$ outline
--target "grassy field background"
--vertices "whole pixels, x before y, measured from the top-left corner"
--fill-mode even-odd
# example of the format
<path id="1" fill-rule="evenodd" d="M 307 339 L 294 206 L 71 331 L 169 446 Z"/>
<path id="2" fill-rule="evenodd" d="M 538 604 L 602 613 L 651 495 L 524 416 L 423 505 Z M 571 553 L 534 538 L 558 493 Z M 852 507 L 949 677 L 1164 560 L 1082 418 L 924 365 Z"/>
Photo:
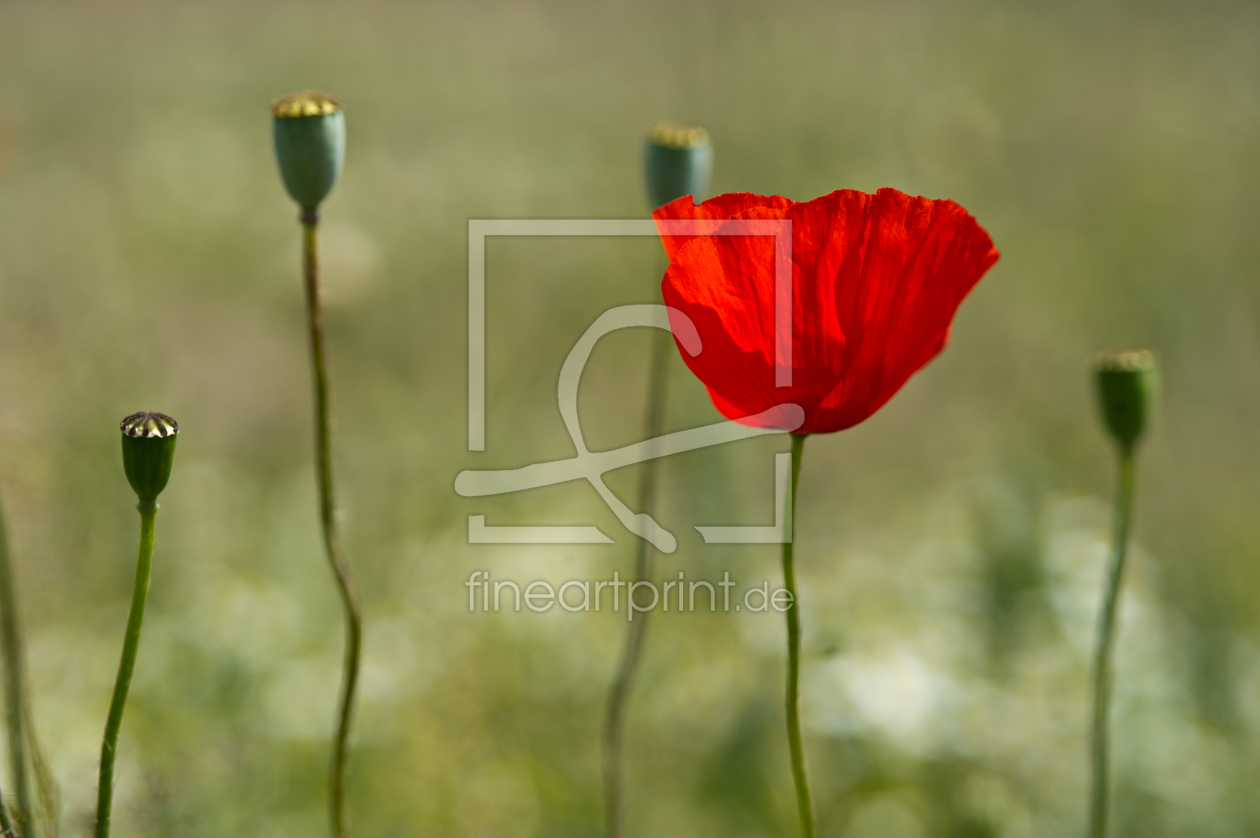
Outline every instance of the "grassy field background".
<path id="1" fill-rule="evenodd" d="M 1135 559 L 1122 617 L 1115 729 L 1118 836 L 1251 836 L 1260 831 L 1260 525 L 1260 285 L 1260 50 L 1260 9 L 1248 2 L 517 3 L 0 3 L 0 489 L 17 564 L 38 726 L 64 793 L 64 835 L 87 834 L 99 745 L 130 592 L 137 520 L 120 462 L 117 421 L 134 410 L 164 410 L 182 424 L 176 472 L 163 500 L 150 609 L 120 750 L 117 835 L 307 837 L 326 830 L 323 798 L 341 641 L 335 593 L 317 541 L 296 215 L 274 172 L 267 104 L 286 92 L 316 86 L 345 100 L 349 157 L 323 220 L 336 439 L 348 554 L 365 593 L 367 662 L 350 778 L 356 835 L 591 836 L 600 832 L 598 725 L 625 622 L 614 614 L 468 613 L 465 581 L 474 569 L 523 582 L 628 573 L 635 544 L 588 488 L 574 484 L 475 502 L 454 494 L 456 473 L 572 455 L 553 400 L 559 365 L 579 334 L 608 306 L 653 300 L 661 271 L 654 240 L 494 240 L 488 250 L 487 452 L 466 451 L 466 227 L 469 217 L 646 217 L 639 156 L 645 126 L 663 118 L 706 125 L 716 147 L 713 189 L 811 198 L 837 188 L 895 188 L 960 201 L 991 233 L 1004 257 L 959 311 L 951 347 L 867 424 L 806 446 L 797 545 L 805 621 L 804 716 L 823 835 L 880 838 L 1083 835 L 1085 814 L 1088 657 L 1108 538 L 1112 456 L 1093 413 L 1087 360 L 1094 349 L 1146 344 L 1161 354 L 1166 394 L 1141 460 Z M 777 614 L 657 614 L 630 719 L 628 770 L 633 835 L 795 836 L 781 703 L 783 627 Z M 705 548 L 692 525 L 770 521 L 774 438 L 668 460 L 661 520 L 681 541 L 660 575 L 778 581 L 774 548 Z M 638 440 L 649 336 L 619 332 L 599 344 L 582 383 L 582 425 L 593 448 Z M 618 541 L 611 547 L 491 547 L 466 544 L 468 514 L 496 523 L 594 523 Z M 669 427 L 693 427 L 718 416 L 680 361 L 673 366 Z M 629 501 L 638 475 L 629 468 L 609 481 Z"/>

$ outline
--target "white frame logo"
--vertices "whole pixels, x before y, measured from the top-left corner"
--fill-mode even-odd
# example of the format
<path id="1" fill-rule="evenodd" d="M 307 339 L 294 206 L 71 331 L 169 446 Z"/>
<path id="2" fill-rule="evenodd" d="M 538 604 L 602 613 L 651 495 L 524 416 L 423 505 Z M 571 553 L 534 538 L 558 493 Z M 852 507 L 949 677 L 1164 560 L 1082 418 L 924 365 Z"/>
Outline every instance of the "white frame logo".
<path id="1" fill-rule="evenodd" d="M 560 412 L 577 453 L 575 457 L 502 470 L 465 470 L 456 477 L 455 490 L 464 498 L 503 494 L 585 478 L 628 531 L 651 542 L 660 552 L 674 553 L 678 541 L 645 512 L 634 513 L 603 483 L 605 472 L 669 455 L 762 435 L 787 433 L 802 426 L 805 411 L 791 402 L 778 405 L 754 417 L 776 425 L 767 429 L 728 421 L 672 433 L 608 451 L 592 452 L 585 445 L 577 413 L 578 382 L 598 338 L 622 328 L 653 327 L 672 331 L 683 348 L 693 357 L 704 350 L 696 327 L 683 312 L 663 305 L 625 305 L 605 311 L 578 340 L 562 366 L 557 389 Z M 774 239 L 775 265 L 775 387 L 792 386 L 792 244 L 790 219 L 665 220 L 609 219 L 470 219 L 468 226 L 468 451 L 479 452 L 485 450 L 485 243 L 488 236 L 600 236 L 762 236 Z M 468 521 L 469 544 L 608 544 L 614 541 L 594 526 L 487 526 L 484 515 L 470 515 Z M 706 543 L 786 543 L 792 540 L 790 518 L 785 515 L 789 493 L 790 453 L 776 453 L 775 524 L 771 526 L 696 526 Z"/>

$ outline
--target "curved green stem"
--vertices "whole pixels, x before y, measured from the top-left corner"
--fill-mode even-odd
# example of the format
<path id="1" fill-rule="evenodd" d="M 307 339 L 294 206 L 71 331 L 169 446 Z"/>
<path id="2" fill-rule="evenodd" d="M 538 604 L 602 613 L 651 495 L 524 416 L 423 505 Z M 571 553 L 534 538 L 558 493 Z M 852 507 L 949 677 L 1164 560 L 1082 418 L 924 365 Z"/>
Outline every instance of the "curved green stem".
<path id="1" fill-rule="evenodd" d="M 0 512 L 0 633 L 3 645 L 6 716 L 10 776 L 14 784 L 17 803 L 16 818 L 20 834 L 29 835 L 32 820 L 25 748 L 27 736 L 23 646 L 6 531 L 2 512 Z M 11 829 L 6 811 L 0 814 L 0 830 Z"/>
<path id="2" fill-rule="evenodd" d="M 606 833 L 609 838 L 620 838 L 624 833 L 624 794 L 622 749 L 627 705 L 646 633 L 649 612 L 645 611 L 628 625 L 622 656 L 607 701 L 603 733 L 603 766 Z M 648 388 L 645 439 L 654 440 L 663 434 L 665 393 L 672 336 L 661 330 L 654 330 Z M 646 514 L 651 514 L 655 505 L 657 462 L 655 456 L 644 463 L 639 492 L 639 509 Z M 650 581 L 653 576 L 654 547 L 642 537 L 638 542 L 635 581 Z"/>
<path id="3" fill-rule="evenodd" d="M 788 500 L 790 533 L 782 548 L 782 565 L 785 589 L 791 594 L 791 601 L 786 613 L 788 640 L 788 667 L 786 693 L 786 711 L 788 736 L 802 838 L 815 838 L 814 816 L 806 769 L 799 714 L 799 678 L 801 631 L 800 608 L 795 579 L 794 554 L 796 497 L 804 442 L 807 435 L 793 433 L 792 437 L 791 458 L 791 493 Z"/>
<path id="4" fill-rule="evenodd" d="M 304 234 L 303 263 L 309 339 L 315 396 L 316 460 L 322 533 L 327 557 L 335 578 L 345 614 L 345 642 L 340 699 L 331 765 L 330 814 L 334 836 L 344 838 L 349 834 L 348 814 L 346 802 L 346 765 L 359 669 L 362 638 L 362 619 L 360 602 L 350 569 L 342 551 L 338 526 L 331 458 L 329 392 L 318 271 L 317 211 L 306 208 L 301 217 Z"/>
<path id="5" fill-rule="evenodd" d="M 1135 465 L 1132 447 L 1121 448 L 1115 510 L 1113 554 L 1102 608 L 1099 616 L 1097 644 L 1093 670 L 1092 785 L 1090 838 L 1102 838 L 1106 835 L 1109 803 L 1109 714 L 1114 675 L 1112 658 L 1115 641 L 1115 627 L 1119 598 L 1126 561 L 1128 537 L 1131 523 L 1135 476 Z"/>
<path id="6" fill-rule="evenodd" d="M 138 504 L 141 520 L 139 552 L 132 598 L 122 653 L 107 721 L 101 753 L 97 811 L 94 838 L 106 838 L 109 834 L 113 784 L 113 773 L 118 737 L 128 692 L 136 660 L 149 585 L 155 538 L 155 520 L 158 504 Z"/>

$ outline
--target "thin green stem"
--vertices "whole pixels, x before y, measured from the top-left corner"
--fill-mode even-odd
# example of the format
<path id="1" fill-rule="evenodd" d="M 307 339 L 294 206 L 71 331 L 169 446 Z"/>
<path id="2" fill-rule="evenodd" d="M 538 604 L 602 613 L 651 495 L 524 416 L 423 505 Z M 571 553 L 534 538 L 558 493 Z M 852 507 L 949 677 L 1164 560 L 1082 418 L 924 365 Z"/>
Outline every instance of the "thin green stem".
<path id="1" fill-rule="evenodd" d="M 138 504 L 141 523 L 138 559 L 130 610 L 121 657 L 103 740 L 100 763 L 97 812 L 94 838 L 107 838 L 109 834 L 113 784 L 113 773 L 118 737 L 137 654 L 149 586 L 155 539 L 155 521 L 158 504 Z"/>
<path id="2" fill-rule="evenodd" d="M 799 714 L 799 681 L 801 630 L 800 607 L 795 578 L 794 554 L 796 498 L 803 448 L 807 434 L 792 435 L 791 460 L 791 492 L 788 502 L 790 506 L 789 515 L 790 536 L 782 547 L 782 565 L 785 589 L 791 594 L 790 605 L 785 613 L 788 637 L 788 667 L 786 691 L 786 711 L 788 736 L 802 838 L 815 838 L 814 816 L 806 769 Z"/>
<path id="3" fill-rule="evenodd" d="M 1098 635 L 1093 674 L 1092 777 L 1092 791 L 1090 821 L 1090 838 L 1102 838 L 1106 835 L 1109 803 L 1109 728 L 1110 706 L 1114 678 L 1113 663 L 1116 618 L 1127 554 L 1127 544 L 1131 523 L 1135 476 L 1135 463 L 1132 447 L 1121 448 L 1119 459 L 1119 472 L 1115 502 L 1114 539 L 1111 564 L 1103 603 L 1098 622 Z"/>
<path id="4" fill-rule="evenodd" d="M 624 833 L 624 817 L 625 813 L 622 747 L 627 706 L 646 634 L 649 612 L 644 611 L 628 625 L 621 659 L 607 701 L 603 734 L 603 763 L 606 831 L 608 838 L 620 838 Z M 668 364 L 673 336 L 662 330 L 654 330 L 652 347 L 645 420 L 645 440 L 655 440 L 663 434 Z M 643 513 L 651 515 L 655 504 L 657 467 L 657 458 L 653 457 L 642 464 L 638 504 Z M 650 581 L 653 577 L 654 547 L 642 537 L 639 541 L 634 581 Z"/>
<path id="5" fill-rule="evenodd" d="M 330 811 L 333 833 L 337 838 L 347 838 L 349 830 L 346 796 L 346 764 L 360 662 L 362 635 L 361 607 L 351 571 L 342 551 L 338 526 L 331 456 L 329 392 L 319 281 L 317 224 L 319 215 L 312 209 L 303 211 L 301 219 L 304 233 L 303 264 L 309 338 L 315 397 L 316 459 L 321 527 L 326 553 L 335 578 L 345 614 L 345 642 L 340 699 L 331 765 Z"/>
<path id="6" fill-rule="evenodd" d="M 3 515 L 0 511 L 0 634 L 3 644 L 6 716 L 10 773 L 17 799 L 16 821 L 20 835 L 30 835 L 33 820 L 31 807 L 26 753 L 27 731 L 23 647 L 14 578 L 12 571 Z M 5 812 L 3 817 L 7 822 L 8 816 Z M 7 828 L 0 822 L 0 829 Z"/>

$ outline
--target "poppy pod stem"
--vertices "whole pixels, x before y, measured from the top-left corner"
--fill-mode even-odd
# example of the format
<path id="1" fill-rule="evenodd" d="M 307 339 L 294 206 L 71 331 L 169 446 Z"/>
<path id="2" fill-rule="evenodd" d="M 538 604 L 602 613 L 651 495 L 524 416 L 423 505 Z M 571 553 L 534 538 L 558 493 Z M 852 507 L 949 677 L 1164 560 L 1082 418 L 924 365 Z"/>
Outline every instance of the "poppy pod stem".
<path id="1" fill-rule="evenodd" d="M 654 208 L 683 196 L 701 194 L 707 187 L 712 161 L 712 151 L 707 132 L 699 127 L 660 124 L 650 128 L 644 146 L 644 178 L 649 201 Z M 607 701 L 603 733 L 603 773 L 606 832 L 607 838 L 622 838 L 625 813 L 622 746 L 627 708 L 646 635 L 649 611 L 644 611 L 628 625 L 621 658 Z M 669 370 L 668 361 L 673 341 L 669 334 L 660 330 L 653 331 L 645 420 L 645 440 L 655 440 L 664 433 L 665 401 Z M 639 508 L 646 514 L 652 514 L 655 504 L 658 459 L 652 458 L 642 464 L 639 491 Z M 653 577 L 654 547 L 645 539 L 639 539 L 634 581 L 650 582 Z"/>
<path id="2" fill-rule="evenodd" d="M 303 207 L 300 217 L 303 230 L 303 271 L 309 340 L 315 399 L 315 422 L 316 464 L 321 528 L 326 554 L 336 581 L 345 616 L 345 643 L 341 689 L 331 764 L 330 813 L 334 836 L 344 838 L 349 832 L 346 798 L 346 769 L 349 741 L 360 663 L 362 636 L 362 620 L 359 596 L 341 545 L 331 457 L 329 391 L 319 279 L 317 224 L 320 218 L 316 207 Z"/>
<path id="3" fill-rule="evenodd" d="M 1158 390 L 1158 374 L 1153 354 L 1147 350 L 1101 354 L 1095 361 L 1095 383 L 1103 423 L 1117 446 L 1118 466 L 1112 555 L 1102 606 L 1099 614 L 1092 684 L 1093 708 L 1091 739 L 1091 761 L 1092 773 L 1089 838 L 1102 838 L 1106 835 L 1109 809 L 1110 708 L 1114 678 L 1113 658 L 1116 635 L 1116 623 L 1131 526 L 1136 474 L 1135 449 L 1145 430 Z"/>
<path id="4" fill-rule="evenodd" d="M 315 401 L 315 440 L 320 519 L 325 551 L 335 578 L 345 614 L 345 644 L 340 698 L 331 764 L 330 793 L 330 814 L 334 836 L 345 838 L 349 832 L 345 782 L 347 756 L 360 661 L 362 622 L 359 598 L 341 547 L 331 461 L 329 393 L 318 270 L 318 208 L 338 181 L 344 162 L 346 138 L 345 117 L 340 101 L 319 91 L 303 91 L 281 98 L 272 104 L 273 143 L 283 186 L 301 209 L 299 219 L 303 229 L 303 274 Z"/>
<path id="5" fill-rule="evenodd" d="M 804 443 L 807 434 L 792 433 L 791 454 L 791 493 L 788 500 L 791 537 L 782 544 L 782 566 L 785 588 L 790 594 L 790 605 L 785 613 L 788 639 L 788 667 L 786 689 L 786 712 L 788 739 L 800 821 L 802 838 L 815 838 L 815 829 L 812 801 L 808 782 L 799 715 L 799 682 L 801 631 L 800 608 L 795 578 L 794 555 L 796 498 Z"/>
<path id="6" fill-rule="evenodd" d="M 1135 458 L 1131 447 L 1124 447 L 1119 453 L 1119 471 L 1115 503 L 1115 528 L 1112 558 L 1098 624 L 1098 637 L 1093 670 L 1093 713 L 1091 743 L 1092 781 L 1090 819 L 1090 838 L 1103 838 L 1106 833 L 1109 807 L 1109 717 L 1114 678 L 1113 659 L 1115 640 L 1115 627 L 1119 598 L 1127 556 L 1127 543 L 1131 523 L 1135 478 Z"/>
<path id="7" fill-rule="evenodd" d="M 604 727 L 604 771 L 606 827 L 608 838 L 621 838 L 624 832 L 624 794 L 622 772 L 622 745 L 628 700 L 645 639 L 650 611 L 643 611 L 628 626 L 621 660 L 609 694 Z M 654 329 L 652 346 L 645 428 L 645 439 L 654 440 L 663 434 L 665 406 L 665 385 L 672 340 L 671 334 Z M 655 506 L 656 488 L 656 458 L 644 462 L 639 491 L 639 508 L 649 515 Z M 649 581 L 653 578 L 654 548 L 647 539 L 639 539 L 634 581 Z"/>
<path id="8" fill-rule="evenodd" d="M 138 650 L 150 580 L 155 540 L 155 522 L 158 505 L 155 501 L 138 503 L 141 523 L 138 557 L 131 604 L 121 657 L 103 740 L 100 763 L 97 812 L 94 838 L 109 838 L 114 768 L 118 737 Z"/>
<path id="9" fill-rule="evenodd" d="M 98 790 L 98 800 L 94 834 L 95 838 L 109 838 L 115 760 L 118 739 L 130 684 L 136 661 L 150 580 L 155 541 L 155 524 L 158 507 L 157 498 L 168 482 L 173 464 L 179 425 L 165 414 L 141 412 L 126 417 L 121 424 L 124 472 L 137 496 L 141 523 L 137 565 L 129 614 L 122 651 L 102 744 Z"/>

